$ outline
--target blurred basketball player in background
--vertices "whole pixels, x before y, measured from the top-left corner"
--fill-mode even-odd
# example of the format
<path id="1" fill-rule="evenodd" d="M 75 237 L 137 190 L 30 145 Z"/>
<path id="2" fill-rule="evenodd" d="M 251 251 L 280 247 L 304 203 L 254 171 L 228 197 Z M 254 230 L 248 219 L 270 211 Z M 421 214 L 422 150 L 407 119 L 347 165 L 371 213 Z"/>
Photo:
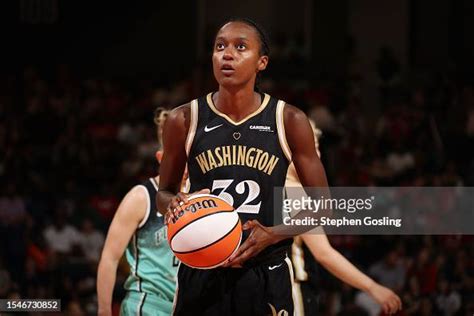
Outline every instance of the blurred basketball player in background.
<path id="1" fill-rule="evenodd" d="M 170 315 L 172 310 L 172 303 L 175 291 L 175 279 L 178 263 L 169 247 L 166 237 L 167 233 L 164 218 L 156 209 L 155 196 L 158 189 L 159 176 L 156 176 L 131 189 L 125 196 L 116 212 L 109 229 L 99 265 L 97 278 L 98 310 L 98 315 L 112 315 L 112 299 L 118 263 L 125 252 L 130 269 L 130 274 L 126 281 L 124 286 L 127 292 L 121 306 L 121 315 Z M 169 112 L 160 108 L 155 113 L 154 121 L 157 126 L 158 143 L 161 144 L 162 127 Z M 158 163 L 161 163 L 162 151 L 158 149 L 156 156 Z"/>
<path id="2" fill-rule="evenodd" d="M 381 307 L 384 313 L 391 314 L 396 312 L 401 309 L 401 300 L 394 292 L 387 288 L 382 286 L 370 278 L 358 269 L 335 249 L 331 245 L 322 227 L 319 227 L 312 232 L 299 236 L 295 237 L 292 247 L 291 256 L 295 272 L 295 280 L 293 287 L 295 302 L 295 315 L 315 315 L 318 311 L 317 294 L 308 283 L 308 274 L 305 270 L 304 248 L 302 243 L 306 244 L 312 255 L 323 267 L 340 280 L 352 286 L 369 294 Z M 291 194 L 295 195 L 294 198 L 299 198 L 303 192 L 302 186 L 295 168 L 293 164 L 290 164 L 286 180 L 285 187 L 290 189 L 286 191 L 289 199 Z M 317 154 L 320 156 L 319 144 L 320 130 L 316 128 L 314 122 L 310 120 L 314 135 Z"/>
<path id="3" fill-rule="evenodd" d="M 181 175 L 187 163 L 191 187 L 190 192 L 207 189 L 227 200 L 237 211 L 243 223 L 244 232 L 243 243 L 225 267 L 207 270 L 200 270 L 181 265 L 178 272 L 178 281 L 174 315 L 241 315 L 294 314 L 294 309 L 291 285 L 293 281 L 293 271 L 287 255 L 292 242 L 292 235 L 283 235 L 274 224 L 273 187 L 283 187 L 289 163 L 293 161 L 302 183 L 306 186 L 327 188 L 326 174 L 315 150 L 313 134 L 306 115 L 299 109 L 255 90 L 257 76 L 267 67 L 269 50 L 265 34 L 254 22 L 244 19 L 236 19 L 224 24 L 216 35 L 212 58 L 214 75 L 219 85 L 218 91 L 179 107 L 170 113 L 164 129 L 164 153 L 160 171 L 160 189 L 157 196 L 158 209 L 169 218 L 175 218 L 175 214 L 187 200 L 187 195 L 180 192 Z"/>

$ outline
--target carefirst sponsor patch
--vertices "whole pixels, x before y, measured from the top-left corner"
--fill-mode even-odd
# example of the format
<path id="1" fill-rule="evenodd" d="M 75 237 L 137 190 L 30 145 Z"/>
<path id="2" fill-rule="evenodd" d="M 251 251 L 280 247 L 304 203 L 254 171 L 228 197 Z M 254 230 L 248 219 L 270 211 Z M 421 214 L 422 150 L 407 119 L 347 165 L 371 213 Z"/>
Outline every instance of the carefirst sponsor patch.
<path id="1" fill-rule="evenodd" d="M 265 132 L 273 132 L 273 131 L 270 126 L 262 125 L 250 125 L 249 129 L 251 130 L 255 130 Z"/>

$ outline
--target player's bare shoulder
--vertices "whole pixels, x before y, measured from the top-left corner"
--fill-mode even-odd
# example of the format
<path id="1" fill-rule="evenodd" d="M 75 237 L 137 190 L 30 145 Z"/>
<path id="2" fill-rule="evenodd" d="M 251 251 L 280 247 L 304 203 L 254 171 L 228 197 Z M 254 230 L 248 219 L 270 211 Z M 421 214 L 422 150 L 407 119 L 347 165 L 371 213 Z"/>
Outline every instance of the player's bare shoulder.
<path id="1" fill-rule="evenodd" d="M 165 126 L 167 125 L 171 125 L 176 128 L 189 128 L 189 125 L 191 113 L 191 103 L 189 102 L 184 104 L 177 107 L 170 111 L 169 115 L 165 124 Z"/>
<path id="2" fill-rule="evenodd" d="M 290 124 L 296 124 L 305 122 L 309 122 L 306 114 L 300 109 L 293 105 L 287 103 L 285 106 L 283 114 L 284 118 L 284 122 L 286 126 L 293 126 Z"/>
<path id="3" fill-rule="evenodd" d="M 286 136 L 289 145 L 292 151 L 294 151 L 301 147 L 312 146 L 314 147 L 314 140 L 311 126 L 308 119 L 307 115 L 300 109 L 295 106 L 286 103 L 283 114 L 285 129 Z"/>
<path id="4" fill-rule="evenodd" d="M 139 203 L 143 204 L 147 202 L 147 195 L 145 190 L 143 190 L 143 186 L 141 185 L 137 185 L 130 189 L 130 190 L 125 197 L 127 199 L 129 199 L 135 203 Z"/>
<path id="5" fill-rule="evenodd" d="M 186 103 L 175 108 L 170 112 L 165 123 L 163 131 L 163 135 L 165 146 L 167 140 L 172 139 L 174 143 L 184 143 L 190 125 L 191 115 L 191 103 Z"/>
<path id="6" fill-rule="evenodd" d="M 146 189 L 143 185 L 138 185 L 130 189 L 121 202 L 118 209 L 116 213 L 116 217 L 117 217 L 129 220 L 132 223 L 137 223 L 141 221 L 144 217 L 148 206 L 148 197 Z"/>

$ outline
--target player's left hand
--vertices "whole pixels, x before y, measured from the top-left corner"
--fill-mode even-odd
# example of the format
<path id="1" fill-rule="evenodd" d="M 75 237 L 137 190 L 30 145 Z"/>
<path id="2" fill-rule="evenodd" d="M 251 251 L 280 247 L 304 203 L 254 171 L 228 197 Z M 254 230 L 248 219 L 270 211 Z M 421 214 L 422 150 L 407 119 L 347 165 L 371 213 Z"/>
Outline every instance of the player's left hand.
<path id="1" fill-rule="evenodd" d="M 371 287 L 368 292 L 381 306 L 384 313 L 390 315 L 396 313 L 402 309 L 402 303 L 398 295 L 391 290 L 377 283 L 373 283 L 375 284 Z"/>
<path id="2" fill-rule="evenodd" d="M 239 248 L 229 259 L 227 263 L 222 266 L 225 267 L 241 267 L 244 262 L 250 258 L 255 256 L 268 246 L 273 244 L 283 239 L 282 236 L 278 236 L 272 231 L 271 227 L 267 227 L 262 225 L 256 220 L 252 220 L 247 222 L 242 226 L 243 230 L 251 230 L 249 237 L 245 241 Z"/>

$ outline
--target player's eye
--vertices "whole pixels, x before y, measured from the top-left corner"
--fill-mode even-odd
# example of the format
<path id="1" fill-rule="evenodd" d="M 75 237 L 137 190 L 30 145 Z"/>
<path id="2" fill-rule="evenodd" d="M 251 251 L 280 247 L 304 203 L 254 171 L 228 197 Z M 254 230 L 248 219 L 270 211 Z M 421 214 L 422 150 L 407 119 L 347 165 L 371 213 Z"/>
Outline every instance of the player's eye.
<path id="1" fill-rule="evenodd" d="M 215 48 L 216 50 L 220 51 L 224 49 L 225 47 L 223 43 L 216 43 Z"/>
<path id="2" fill-rule="evenodd" d="M 238 44 L 237 47 L 238 50 L 245 50 L 247 48 L 245 44 Z"/>

